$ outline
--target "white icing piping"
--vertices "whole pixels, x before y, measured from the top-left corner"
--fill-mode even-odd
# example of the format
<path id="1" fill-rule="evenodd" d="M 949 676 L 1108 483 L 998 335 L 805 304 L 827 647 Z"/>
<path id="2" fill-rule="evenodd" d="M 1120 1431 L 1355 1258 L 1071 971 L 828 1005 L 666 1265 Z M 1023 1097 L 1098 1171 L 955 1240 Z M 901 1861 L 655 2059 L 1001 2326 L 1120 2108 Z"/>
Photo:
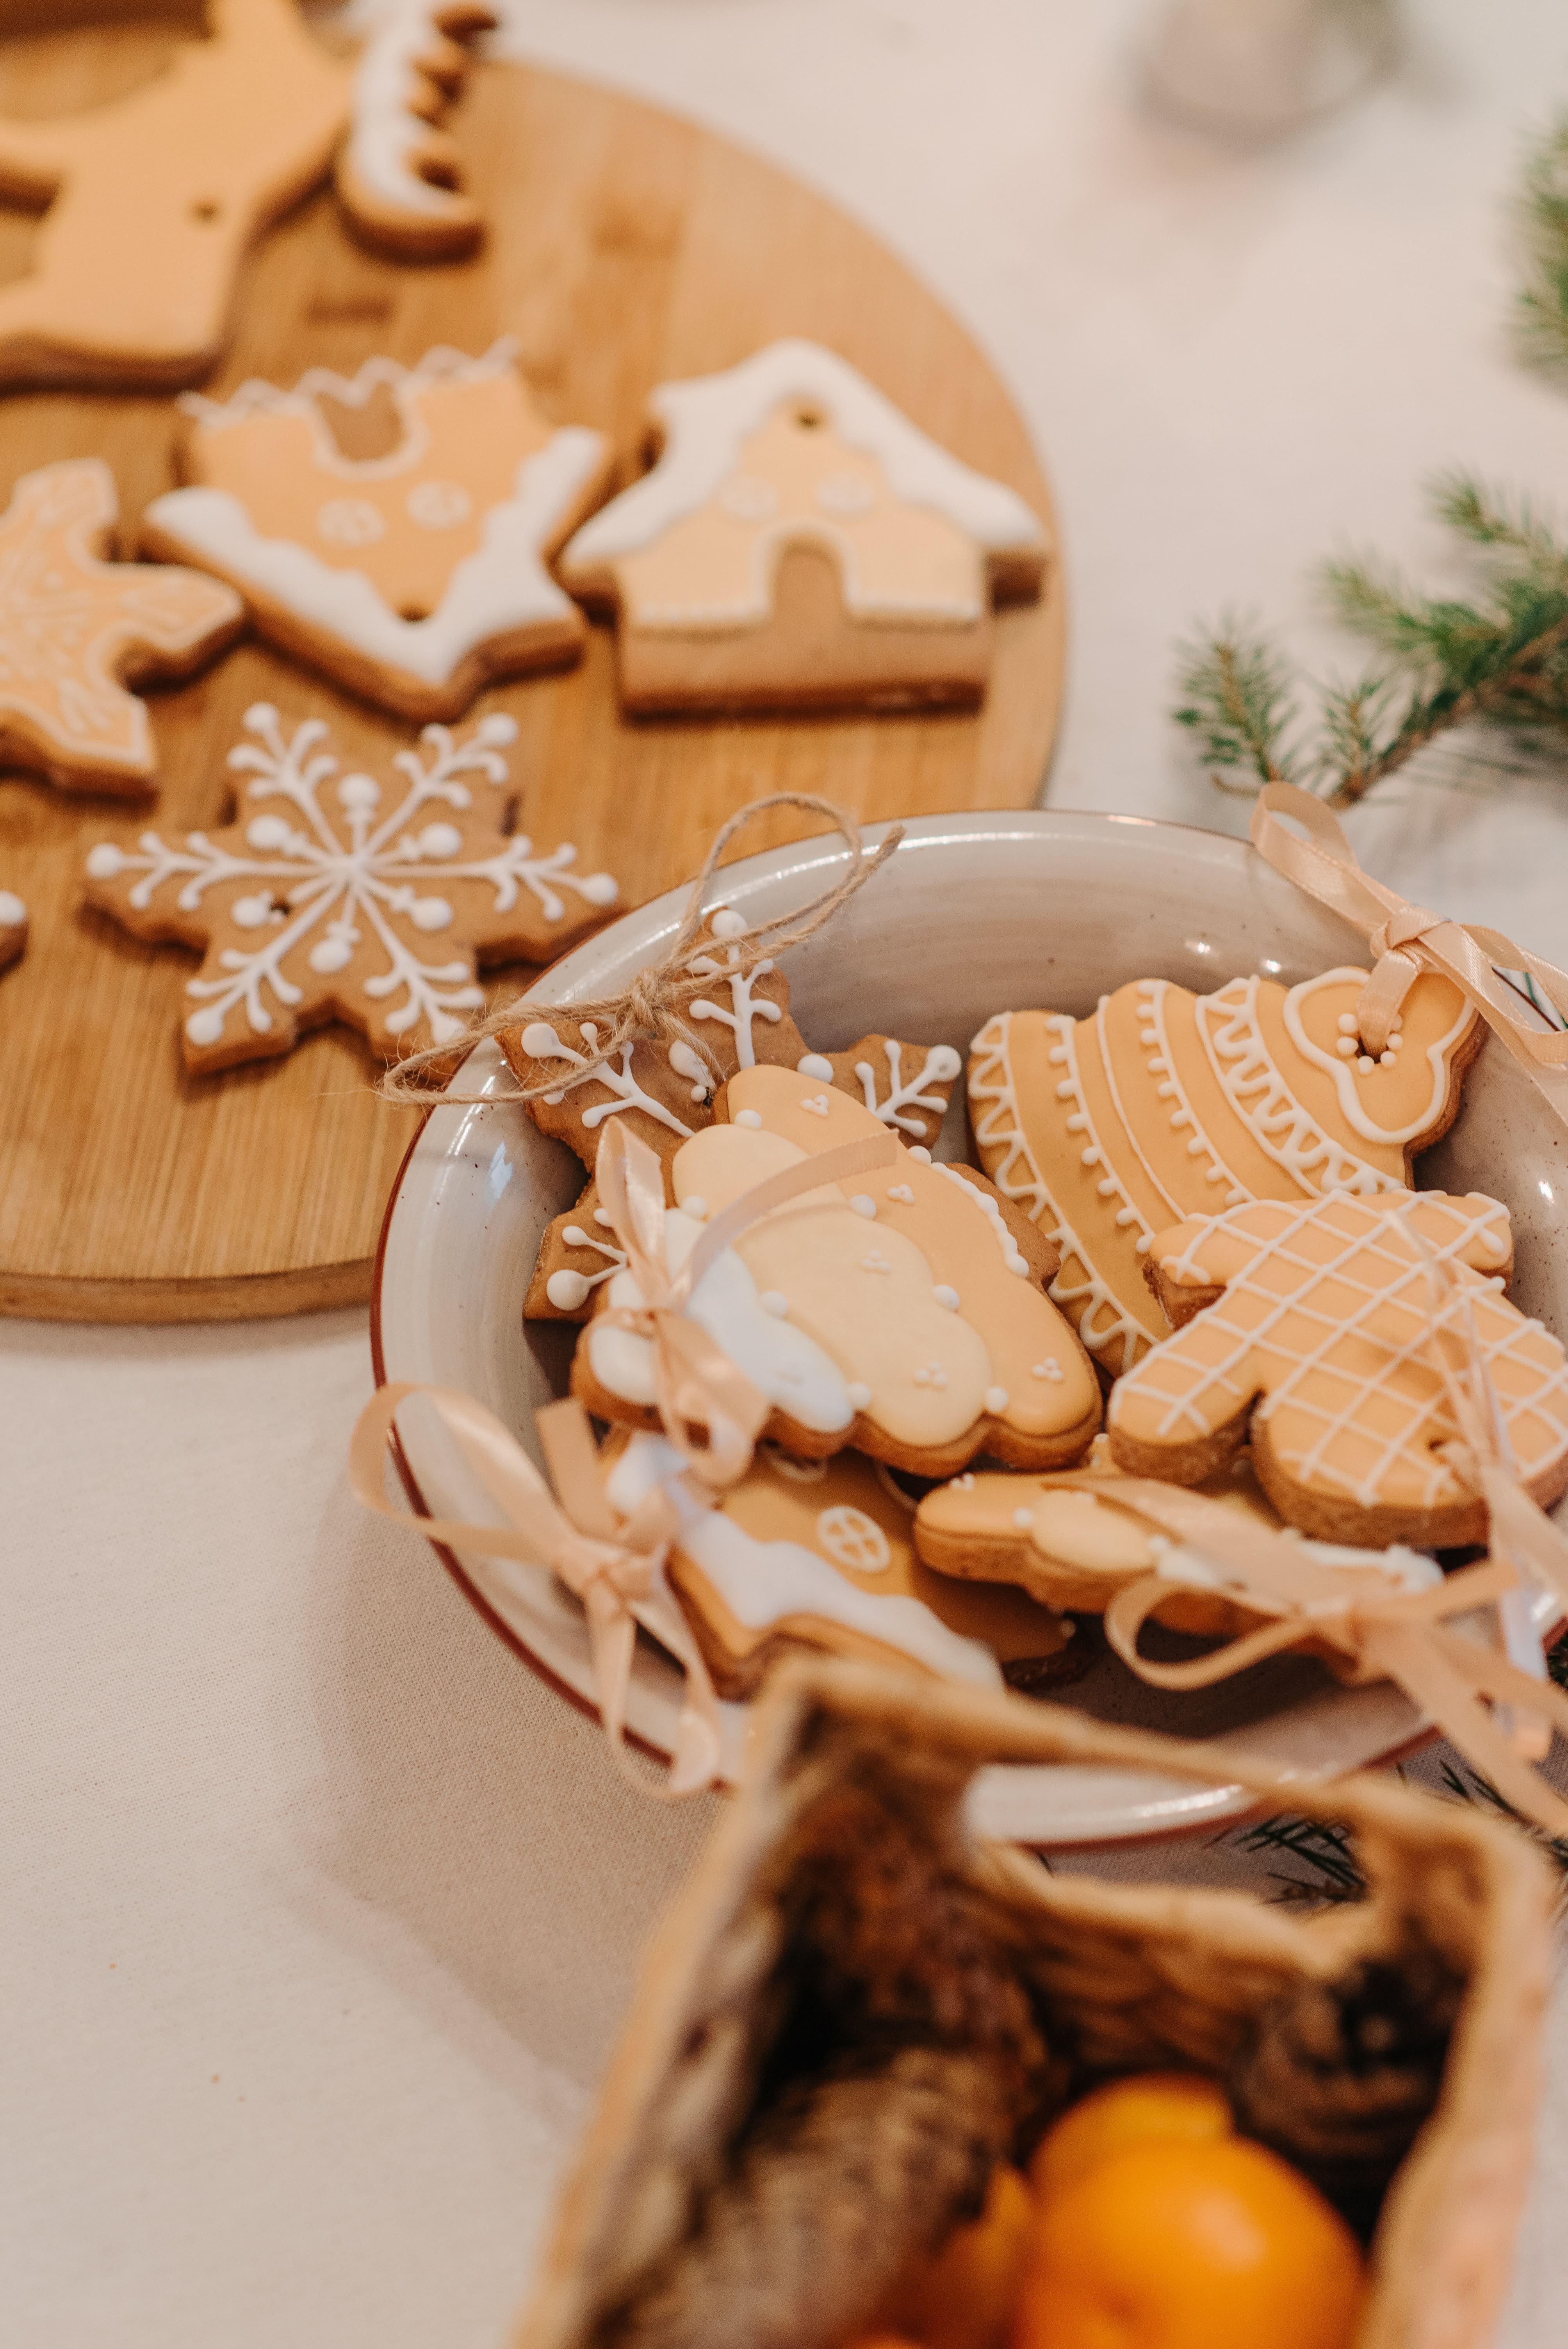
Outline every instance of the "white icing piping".
<path id="1" fill-rule="evenodd" d="M 725 947 L 726 959 L 721 962 L 704 950 L 688 957 L 687 967 L 694 977 L 727 980 L 732 1007 L 728 1013 L 706 997 L 689 1004 L 689 1016 L 696 1020 L 717 1022 L 733 1031 L 738 1070 L 757 1065 L 751 1029 L 758 1016 L 776 1024 L 784 1017 L 779 1007 L 766 998 L 753 998 L 753 984 L 772 973 L 775 966 L 771 959 L 759 960 L 748 971 L 741 968 L 742 950 L 736 943 Z"/>
<path id="2" fill-rule="evenodd" d="M 614 1098 L 593 1105 L 581 1112 L 583 1128 L 590 1133 L 609 1117 L 623 1110 L 639 1110 L 678 1135 L 690 1139 L 692 1133 L 664 1103 L 644 1091 L 632 1072 L 634 1040 L 621 1044 L 619 1071 L 596 1055 L 598 1024 L 589 1019 L 579 1024 L 588 1052 L 581 1054 L 563 1043 L 553 1027 L 543 1021 L 530 1022 L 522 1030 L 518 1042 L 530 1060 L 563 1061 L 578 1072 L 542 1097 L 552 1106 L 559 1105 L 570 1092 L 591 1081 L 604 1086 Z"/>
<path id="3" fill-rule="evenodd" d="M 1353 1130 L 1373 1142 L 1393 1146 L 1410 1143 L 1436 1124 L 1448 1097 L 1450 1077 L 1449 1056 L 1478 1016 L 1461 994 L 1459 1016 L 1447 1033 L 1429 1047 L 1426 1056 L 1431 1074 L 1431 1094 L 1423 1111 L 1399 1129 L 1379 1127 L 1366 1112 L 1357 1083 L 1357 1061 L 1326 1052 L 1308 1036 L 1300 1012 L 1303 1002 L 1325 986 L 1352 983 L 1359 988 L 1366 984 L 1366 974 L 1358 969 L 1335 969 L 1290 988 L 1284 1000 L 1284 1019 L 1292 1040 L 1308 1061 L 1330 1073 L 1336 1081 L 1341 1111 Z"/>
<path id="4" fill-rule="evenodd" d="M 1291 1092 L 1264 1045 L 1256 1007 L 1259 979 L 1237 979 L 1196 1004 L 1197 1026 L 1216 1078 L 1231 1103 L 1261 1148 L 1306 1193 L 1342 1191 L 1363 1196 L 1403 1189 L 1402 1182 L 1357 1158 L 1346 1145 L 1326 1134 Z"/>
<path id="5" fill-rule="evenodd" d="M 422 220 L 469 221 L 474 213 L 470 198 L 426 178 L 418 166 L 438 145 L 444 158 L 449 144 L 435 132 L 427 114 L 444 97 L 439 72 L 448 58 L 459 59 L 463 53 L 443 34 L 441 17 L 459 14 L 449 0 L 405 0 L 370 34 L 354 77 L 352 125 L 345 162 L 350 174 L 390 211 Z"/>
<path id="6" fill-rule="evenodd" d="M 311 428 L 314 458 L 321 470 L 360 481 L 394 476 L 421 462 L 428 447 L 428 431 L 416 395 L 424 388 L 441 384 L 474 383 L 513 373 L 519 347 L 515 337 L 501 337 L 478 358 L 446 346 L 434 347 L 411 368 L 384 355 L 368 357 L 351 379 L 325 367 L 311 367 L 287 390 L 261 378 L 248 378 L 226 401 L 217 402 L 198 392 L 181 393 L 177 404 L 205 433 L 217 434 L 263 415 L 302 417 Z M 398 446 L 378 458 L 356 460 L 342 452 L 319 403 L 324 394 L 339 406 L 363 409 L 382 387 L 392 391 L 403 429 Z"/>
<path id="7" fill-rule="evenodd" d="M 948 1164 L 935 1166 L 934 1171 L 959 1187 L 983 1212 L 1001 1251 L 1006 1269 L 1012 1274 L 1026 1277 L 1029 1270 L 1027 1260 L 1016 1247 L 995 1198 L 981 1190 L 959 1169 Z"/>
<path id="8" fill-rule="evenodd" d="M 927 1116 L 912 1117 L 901 1113 L 908 1108 L 929 1112 L 932 1131 L 939 1127 L 947 1107 L 945 1096 L 921 1091 L 928 1082 L 950 1082 L 960 1074 L 962 1059 L 952 1048 L 941 1045 L 930 1048 L 919 1074 L 906 1081 L 902 1074 L 902 1043 L 890 1038 L 884 1041 L 884 1054 L 889 1065 L 890 1092 L 884 1100 L 877 1099 L 877 1073 L 872 1062 L 855 1061 L 853 1072 L 861 1083 L 865 1105 L 883 1123 L 923 1139 L 927 1131 Z"/>
<path id="9" fill-rule="evenodd" d="M 1229 1185 L 1222 1201 L 1225 1206 L 1242 1204 L 1252 1195 L 1224 1160 L 1201 1123 L 1179 1075 L 1165 1013 L 1170 983 L 1161 979 L 1140 982 L 1140 992 L 1145 1002 L 1138 1016 L 1151 1019 L 1156 1048 L 1148 1063 L 1149 1071 L 1159 1079 L 1158 1095 L 1178 1103 L 1169 1119 L 1172 1130 L 1190 1128 L 1189 1155 L 1204 1155 L 1209 1163 L 1206 1179 Z M 1175 1209 L 1176 1220 L 1183 1220 L 1184 1211 L 1157 1180 L 1130 1128 L 1127 1128 L 1134 1147 L 1161 1193 Z M 1109 1054 L 1104 1033 L 1102 1002 L 1100 1016 L 1101 1052 L 1114 1090 Z"/>
<path id="10" fill-rule="evenodd" d="M 988 552 L 1043 549 L 1042 524 L 1015 492 L 964 464 L 933 440 L 840 355 L 810 341 L 790 339 L 772 343 L 726 373 L 658 386 L 650 397 L 648 413 L 665 432 L 665 447 L 655 469 L 588 521 L 571 541 L 562 559 L 569 566 L 587 567 L 642 550 L 679 519 L 706 506 L 738 466 L 743 443 L 786 401 L 806 399 L 820 405 L 844 442 L 878 459 L 900 500 L 943 513 Z"/>
<path id="11" fill-rule="evenodd" d="M 575 1224 L 565 1226 L 561 1236 L 565 1245 L 596 1252 L 608 1260 L 602 1269 L 588 1275 L 572 1268 L 560 1268 L 546 1280 L 546 1294 L 551 1303 L 562 1311 L 575 1311 L 585 1302 L 593 1290 L 624 1267 L 628 1260 L 626 1251 L 600 1241 Z"/>

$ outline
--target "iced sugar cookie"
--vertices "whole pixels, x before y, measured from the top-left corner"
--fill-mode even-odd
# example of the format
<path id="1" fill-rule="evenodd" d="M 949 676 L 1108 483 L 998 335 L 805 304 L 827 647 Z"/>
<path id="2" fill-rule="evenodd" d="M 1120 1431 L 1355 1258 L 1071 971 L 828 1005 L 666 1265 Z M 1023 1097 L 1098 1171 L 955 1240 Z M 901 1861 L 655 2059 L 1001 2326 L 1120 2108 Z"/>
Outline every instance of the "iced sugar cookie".
<path id="1" fill-rule="evenodd" d="M 493 712 L 460 741 L 440 726 L 427 729 L 418 750 L 396 754 L 394 781 L 341 771 L 322 720 L 309 720 L 286 734 L 276 709 L 261 703 L 245 713 L 253 740 L 230 754 L 238 809 L 232 823 L 172 843 L 146 831 L 130 845 L 101 842 L 87 859 L 87 897 L 137 935 L 205 948 L 201 971 L 188 982 L 181 1038 L 186 1066 L 200 1072 L 289 1050 L 302 1030 L 335 1018 L 362 1030 L 374 1050 L 390 1058 L 421 1044 L 454 1040 L 486 999 L 474 976 L 480 959 L 546 959 L 601 916 L 618 894 L 611 875 L 577 874 L 573 846 L 537 852 L 527 835 L 502 830 L 513 796 L 503 750 L 515 736 L 513 720 Z"/>
<path id="2" fill-rule="evenodd" d="M 764 1446 L 747 1477 L 711 1509 L 688 1499 L 679 1483 L 669 1483 L 682 1522 L 668 1559 L 668 1578 L 690 1619 L 721 1695 L 738 1698 L 753 1694 L 777 1656 L 804 1647 L 921 1671 L 980 1686 L 1041 1686 L 1072 1669 L 1071 1627 L 1020 1592 L 964 1586 L 925 1569 L 910 1538 L 913 1507 L 885 1471 L 848 1452 L 830 1461 L 800 1461 Z M 684 1463 L 662 1436 L 636 1433 L 622 1452 L 606 1482 L 615 1506 L 629 1514 L 655 1483 L 678 1478 Z"/>
<path id="3" fill-rule="evenodd" d="M 129 680 L 187 676 L 232 639 L 244 625 L 244 606 L 232 591 L 190 569 L 109 561 L 119 505 L 114 478 L 101 460 L 58 462 L 19 477 L 0 524 L 0 758 L 43 774 L 63 788 L 140 795 L 151 789 L 157 754 L 146 707 L 128 688 Z"/>
<path id="4" fill-rule="evenodd" d="M 800 1456 L 827 1456 L 849 1445 L 919 1475 L 952 1473 L 983 1449 L 1021 1467 L 1057 1465 L 1081 1456 L 1099 1423 L 1099 1389 L 1085 1353 L 1042 1288 L 1053 1260 L 1041 1237 L 971 1170 L 933 1164 L 926 1152 L 895 1143 L 896 1157 L 870 1175 L 808 1194 L 755 1222 L 707 1270 L 687 1309 L 772 1405 L 764 1433 Z M 760 1064 L 732 1076 L 717 1103 L 717 1120 L 680 1146 L 668 1164 L 673 1199 L 663 1235 L 671 1270 L 677 1270 L 707 1221 L 773 1174 L 842 1144 L 889 1132 L 862 1102 L 800 1071 Z M 650 1341 L 608 1319 L 603 1307 L 635 1309 L 642 1297 L 629 1268 L 604 1283 L 573 1359 L 573 1389 L 598 1417 L 651 1425 L 655 1387 Z"/>
<path id="5" fill-rule="evenodd" d="M 1458 1109 L 1462 1075 L 1484 1038 L 1484 1024 L 1449 981 L 1424 974 L 1411 987 L 1388 1050 L 1376 1061 L 1359 1049 L 1354 1011 L 1367 974 L 1341 968 L 1289 988 L 1264 978 L 1238 978 L 1205 998 L 1162 979 L 1140 979 L 1104 998 L 1088 1019 L 1046 1011 L 1003 1012 L 987 1022 L 973 1042 L 967 1088 L 977 1155 L 989 1176 L 1058 1241 L 1063 1261 L 1053 1291 L 1107 1377 L 1116 1378 L 1168 1330 L 1143 1276 L 1151 1237 L 1189 1215 L 1212 1214 L 1253 1197 L 1298 1200 L 1337 1189 L 1367 1195 L 1408 1188 L 1413 1157 L 1446 1132 Z"/>
<path id="6" fill-rule="evenodd" d="M 991 662 L 993 596 L 1036 595 L 1048 548 L 1041 523 L 1013 491 L 961 462 L 928 437 L 841 356 L 814 343 L 790 339 L 770 345 L 725 373 L 657 387 L 646 409 L 660 452 L 652 471 L 583 525 L 562 553 L 562 575 L 573 593 L 617 616 L 620 693 L 630 711 L 976 702 L 984 693 Z"/>
<path id="7" fill-rule="evenodd" d="M 1213 1219 L 1194 1217 L 1153 1239 L 1150 1271 L 1175 1333 L 1144 1354 L 1113 1391 L 1108 1413 L 1111 1456 L 1122 1472 L 1193 1485 L 1216 1473 L 1249 1437 L 1256 1475 L 1284 1520 L 1326 1539 L 1375 1547 L 1399 1541 L 1425 1549 L 1484 1540 L 1488 1512 L 1463 1459 L 1451 1456 L 1460 1433 L 1428 1339 L 1432 1319 L 1431 1258 L 1450 1267 L 1472 1313 L 1521 1481 L 1543 1507 L 1568 1490 L 1568 1365 L 1559 1342 L 1501 1294 L 1513 1254 L 1507 1210 L 1481 1195 L 1396 1194 L 1364 1198 L 1342 1193 L 1306 1202 L 1243 1204 Z"/>
<path id="8" fill-rule="evenodd" d="M 585 628 L 581 615 L 544 566 L 560 542 L 596 501 L 608 476 L 609 449 L 602 435 L 577 426 L 555 429 L 536 411 L 514 365 L 514 345 L 502 341 L 480 359 L 437 348 L 411 369 L 383 357 L 367 360 L 352 381 L 313 368 L 289 392 L 253 380 L 222 404 L 191 394 L 180 465 L 188 485 L 152 501 L 143 519 L 143 543 L 152 552 L 196 564 L 229 581 L 244 597 L 263 635 L 377 704 L 416 720 L 456 718 L 490 678 L 568 664 L 579 656 Z"/>
<path id="9" fill-rule="evenodd" d="M 474 250 L 484 227 L 479 207 L 462 185 L 459 150 L 436 124 L 466 78 L 469 57 L 461 44 L 495 26 L 494 10 L 473 0 L 395 0 L 375 24 L 354 72 L 351 128 L 337 158 L 335 186 L 347 216 L 363 241 L 399 260 L 453 259 Z"/>

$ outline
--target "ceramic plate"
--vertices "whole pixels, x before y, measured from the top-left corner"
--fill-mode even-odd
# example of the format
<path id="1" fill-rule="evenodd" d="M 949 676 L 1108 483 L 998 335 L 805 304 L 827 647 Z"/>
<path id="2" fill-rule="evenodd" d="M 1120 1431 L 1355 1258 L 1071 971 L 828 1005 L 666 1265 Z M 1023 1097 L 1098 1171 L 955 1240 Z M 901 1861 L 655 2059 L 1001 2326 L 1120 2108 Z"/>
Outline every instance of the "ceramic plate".
<path id="1" fill-rule="evenodd" d="M 830 927 L 789 956 L 793 1011 L 811 1047 L 828 1052 L 874 1029 L 965 1048 L 987 1016 L 1001 1008 L 1043 1005 L 1082 1016 L 1102 993 L 1140 976 L 1164 976 L 1202 992 L 1254 968 L 1290 984 L 1336 963 L 1366 961 L 1360 935 L 1305 898 L 1239 842 L 1141 818 L 1037 812 L 925 818 L 910 823 L 897 854 Z M 372 1326 L 378 1378 L 441 1383 L 476 1395 L 532 1447 L 532 1408 L 564 1391 L 575 1326 L 523 1323 L 521 1308 L 545 1224 L 578 1197 L 583 1179 L 577 1159 L 503 1101 L 435 1109 L 412 1146 L 389 1201 L 377 1271 Z M 1202 1695 L 1172 1696 L 1146 1688 L 1105 1654 L 1069 1700 L 1100 1718 L 1150 1726 L 1317 1775 L 1389 1757 L 1427 1733 L 1420 1714 L 1391 1687 L 1344 1690 L 1314 1662 L 1286 1657 Z M 1460 1121 L 1419 1170 L 1423 1185 L 1498 1195 L 1514 1216 L 1517 1302 L 1557 1330 L 1568 1330 L 1568 1249 L 1557 1237 L 1556 1193 L 1568 1174 L 1562 1126 L 1509 1054 L 1489 1040 L 1469 1078 Z M 1044 1847 L 1124 1840 L 1214 1826 L 1250 1807 L 1243 1790 L 1148 1775 L 1057 1767 L 991 1769 L 976 1779 L 972 1811 L 981 1831 Z M 546 1572 L 470 1554 L 443 1556 L 495 1628 L 565 1694 L 593 1707 L 587 1644 L 582 1611 Z M 663 896 L 615 924 L 553 967 L 535 994 L 562 1004 L 614 991 L 669 945 L 686 893 Z M 721 898 L 755 920 L 788 909 L 826 886 L 845 855 L 841 843 L 817 840 L 727 866 Z M 428 1513 L 490 1523 L 495 1512 L 432 1416 L 411 1402 L 402 1416 L 406 1465 Z M 678 1706 L 679 1675 L 654 1644 L 640 1640 L 628 1718 L 649 1747 L 666 1752 Z M 493 1046 L 484 1045 L 463 1071 L 464 1090 L 504 1092 L 511 1081 Z M 727 1768 L 738 1764 L 747 1709 L 724 1706 Z M 961 1088 L 936 1155 L 965 1155 Z"/>

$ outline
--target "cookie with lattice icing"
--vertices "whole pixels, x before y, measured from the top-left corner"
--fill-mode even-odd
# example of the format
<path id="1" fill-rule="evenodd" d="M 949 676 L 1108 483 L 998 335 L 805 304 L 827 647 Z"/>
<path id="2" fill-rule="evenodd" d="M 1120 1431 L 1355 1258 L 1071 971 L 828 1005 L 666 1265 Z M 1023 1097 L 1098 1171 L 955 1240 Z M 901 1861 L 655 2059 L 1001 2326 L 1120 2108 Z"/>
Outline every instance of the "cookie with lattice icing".
<path id="1" fill-rule="evenodd" d="M 1192 1218 L 1155 1237 L 1149 1254 L 1151 1282 L 1175 1332 L 1147 1352 L 1113 1390 L 1108 1415 L 1111 1456 L 1122 1472 L 1193 1485 L 1214 1474 L 1249 1439 L 1255 1474 L 1284 1520 L 1326 1539 L 1368 1546 L 1450 1547 L 1484 1539 L 1488 1515 L 1464 1449 L 1433 1340 L 1434 1258 L 1449 1267 L 1460 1290 L 1455 1311 L 1472 1317 L 1520 1481 L 1544 1507 L 1568 1489 L 1568 1364 L 1560 1343 L 1502 1293 L 1513 1254 L 1507 1210 L 1486 1196 L 1402 1192 L 1368 1197 L 1339 1193 L 1305 1202 L 1250 1202 L 1212 1218 Z"/>
<path id="2" fill-rule="evenodd" d="M 982 1449 L 1021 1467 L 1063 1464 L 1082 1455 L 1099 1423 L 1100 1392 L 1086 1354 L 1043 1287 L 1056 1262 L 1047 1242 L 972 1169 L 934 1164 L 924 1148 L 895 1142 L 895 1158 L 864 1177 L 820 1187 L 754 1221 L 707 1269 L 686 1308 L 767 1399 L 771 1410 L 762 1433 L 799 1456 L 825 1457 L 851 1445 L 894 1466 L 930 1476 L 958 1471 Z M 686 1260 L 706 1221 L 774 1174 L 839 1146 L 889 1131 L 862 1102 L 794 1069 L 759 1064 L 732 1076 L 716 1103 L 716 1121 L 684 1143 L 671 1160 L 664 1240 L 671 1272 Z M 606 1317 L 603 1305 L 635 1308 L 642 1295 L 629 1268 L 603 1284 L 573 1358 L 573 1389 L 598 1417 L 634 1424 L 656 1425 L 651 1342 Z"/>
<path id="3" fill-rule="evenodd" d="M 548 423 L 516 370 L 514 344 L 503 341 L 479 358 L 438 347 L 413 367 L 377 356 L 350 380 L 315 367 L 287 390 L 253 379 L 222 403 L 189 394 L 179 460 L 185 485 L 153 500 L 142 518 L 145 548 L 215 574 L 243 595 L 261 635 L 377 704 L 416 721 L 455 719 L 489 680 L 570 664 L 579 657 L 586 633 L 582 615 L 546 568 L 560 542 L 601 496 L 611 468 L 609 445 L 596 430 Z"/>
<path id="4" fill-rule="evenodd" d="M 616 616 L 619 680 L 624 705 L 633 712 L 726 709 L 973 704 L 984 695 L 993 653 L 992 600 L 1037 595 L 1048 545 L 1044 526 L 1016 492 L 944 450 L 841 356 L 811 342 L 773 343 L 727 372 L 656 388 L 647 407 L 657 459 L 652 470 L 584 524 L 562 553 L 561 574 L 574 595 Z"/>
<path id="5" fill-rule="evenodd" d="M 985 1687 L 1041 1688 L 1068 1680 L 1080 1666 L 1070 1624 L 1019 1591 L 954 1583 L 922 1566 L 911 1537 L 913 1505 L 884 1469 L 852 1453 L 810 1462 L 762 1446 L 748 1475 L 710 1509 L 692 1498 L 680 1480 L 681 1458 L 661 1435 L 610 1439 L 607 1488 L 616 1506 L 630 1513 L 656 1483 L 664 1482 L 679 1512 L 680 1528 L 671 1545 L 666 1570 L 721 1694 L 737 1699 L 752 1695 L 777 1658 L 800 1649 L 822 1651 Z"/>
<path id="6" fill-rule="evenodd" d="M 936 1138 L 963 1066 L 951 1046 L 913 1044 L 875 1032 L 835 1055 L 810 1051 L 789 1012 L 788 982 L 770 957 L 746 968 L 740 945 L 747 925 L 731 908 L 714 911 L 692 966 L 712 987 L 685 1007 L 686 1016 L 712 1050 L 720 1074 L 716 1078 L 690 1046 L 639 1040 L 622 1047 L 609 1062 L 596 1056 L 601 1030 L 563 1014 L 504 1031 L 500 1045 L 519 1080 L 529 1085 L 559 1066 L 561 1089 L 528 1101 L 528 1112 L 542 1130 L 569 1143 L 592 1174 L 605 1123 L 616 1117 L 667 1163 L 685 1142 L 713 1120 L 715 1094 L 725 1077 L 755 1065 L 787 1066 L 851 1094 L 908 1143 L 927 1147 Z M 549 1226 L 524 1306 L 526 1319 L 580 1319 L 592 1304 L 593 1291 L 614 1268 L 607 1233 L 592 1226 L 599 1205 L 592 1185 L 573 1207 Z"/>
<path id="7" fill-rule="evenodd" d="M 977 1154 L 988 1175 L 1058 1241 L 1063 1263 L 1053 1291 L 1108 1379 L 1119 1375 L 1167 1330 L 1142 1275 L 1152 1236 L 1191 1214 L 1212 1214 L 1253 1197 L 1297 1201 L 1338 1189 L 1367 1196 L 1408 1188 L 1414 1157 L 1445 1133 L 1458 1111 L 1462 1076 L 1484 1038 L 1484 1025 L 1458 988 L 1436 974 L 1421 974 L 1408 993 L 1387 1049 L 1376 1062 L 1360 1049 L 1354 1013 L 1367 974 L 1338 968 L 1290 988 L 1264 978 L 1238 978 L 1203 998 L 1164 979 L 1139 979 L 1103 998 L 1089 1019 L 1036 1009 L 996 1014 L 973 1040 L 967 1092 Z"/>

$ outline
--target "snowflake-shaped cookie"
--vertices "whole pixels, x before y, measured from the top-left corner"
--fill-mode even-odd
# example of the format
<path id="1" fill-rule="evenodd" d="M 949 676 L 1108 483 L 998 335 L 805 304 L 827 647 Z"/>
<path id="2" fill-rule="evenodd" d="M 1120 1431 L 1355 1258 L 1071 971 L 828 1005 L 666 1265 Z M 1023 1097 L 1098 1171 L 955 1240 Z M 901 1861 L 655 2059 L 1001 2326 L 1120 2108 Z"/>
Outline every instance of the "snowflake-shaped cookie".
<path id="1" fill-rule="evenodd" d="M 306 720 L 286 738 L 276 709 L 258 703 L 244 717 L 254 741 L 232 750 L 228 765 L 241 777 L 235 822 L 174 843 L 144 831 L 132 849 L 103 842 L 88 857 L 88 897 L 139 936 L 205 947 L 202 968 L 185 988 L 196 1006 L 182 1023 L 185 1063 L 199 1071 L 288 1050 L 302 1030 L 335 1018 L 356 1026 L 387 1058 L 428 1043 L 453 1040 L 486 999 L 474 978 L 478 960 L 550 959 L 615 901 L 618 886 L 608 874 L 576 874 L 572 845 L 537 854 L 528 836 L 504 833 L 511 794 L 503 748 L 515 739 L 515 722 L 499 712 L 486 717 L 462 741 L 437 724 L 391 761 L 400 781 L 387 790 L 366 772 L 340 773 L 323 720 Z"/>

